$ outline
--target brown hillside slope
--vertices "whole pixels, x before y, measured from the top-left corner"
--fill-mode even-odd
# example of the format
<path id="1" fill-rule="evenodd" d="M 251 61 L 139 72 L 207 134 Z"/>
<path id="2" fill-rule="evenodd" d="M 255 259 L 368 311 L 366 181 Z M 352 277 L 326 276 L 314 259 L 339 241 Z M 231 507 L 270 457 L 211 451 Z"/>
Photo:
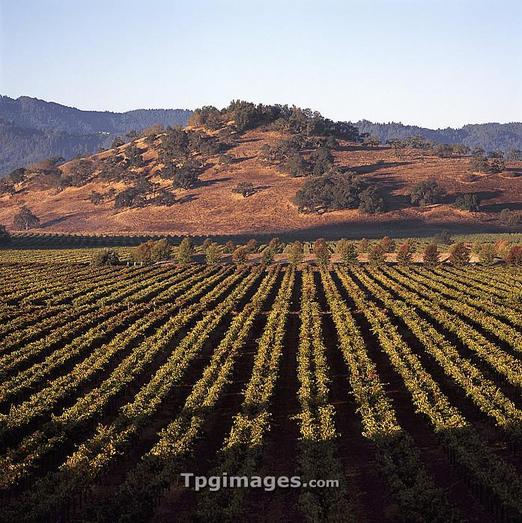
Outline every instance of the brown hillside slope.
<path id="1" fill-rule="evenodd" d="M 320 215 L 301 214 L 293 202 L 294 195 L 304 182 L 305 178 L 293 178 L 258 158 L 260 150 L 264 144 L 273 144 L 285 137 L 281 132 L 258 130 L 245 132 L 236 138 L 233 146 L 227 153 L 234 159 L 230 165 L 220 165 L 217 156 L 208 158 L 199 186 L 188 190 L 177 189 L 173 191 L 178 202 L 170 207 L 154 205 L 141 208 L 114 209 L 114 197 L 96 206 L 88 199 L 92 192 L 107 193 L 111 188 L 118 192 L 127 186 L 125 180 L 117 182 L 104 181 L 95 173 L 86 185 L 60 190 L 43 187 L 36 183 L 24 182 L 16 187 L 16 194 L 0 196 L 0 222 L 13 229 L 13 217 L 21 206 L 26 205 L 41 219 L 42 230 L 52 232 L 115 233 L 160 233 L 210 235 L 276 233 L 288 231 L 314 231 L 323 232 L 356 231 L 361 234 L 393 230 L 418 231 L 426 227 L 458 229 L 463 231 L 500 230 L 499 211 L 504 208 L 522 209 L 522 178 L 514 175 L 522 170 L 522 162 L 509 162 L 504 173 L 488 175 L 468 172 L 469 157 L 443 159 L 433 156 L 426 156 L 415 150 L 407 150 L 398 157 L 389 147 L 365 148 L 359 145 L 344 143 L 334 154 L 336 165 L 353 169 L 366 179 L 376 183 L 389 196 L 390 210 L 384 214 L 371 215 L 355 210 L 334 211 Z M 424 179 L 435 179 L 448 191 L 448 203 L 421 208 L 409 205 L 408 194 L 414 184 Z M 139 173 L 171 189 L 171 180 L 162 180 L 156 175 L 160 166 L 157 148 L 158 141 L 141 139 L 134 142 L 140 149 L 147 164 Z M 456 210 L 450 204 L 456 195 L 469 192 L 480 193 L 483 212 L 475 213 Z M 242 181 L 252 182 L 257 189 L 255 194 L 246 198 L 231 192 Z M 93 155 L 93 160 L 101 160 L 122 152 L 126 146 Z M 60 167 L 65 174 L 71 166 L 70 162 Z"/>

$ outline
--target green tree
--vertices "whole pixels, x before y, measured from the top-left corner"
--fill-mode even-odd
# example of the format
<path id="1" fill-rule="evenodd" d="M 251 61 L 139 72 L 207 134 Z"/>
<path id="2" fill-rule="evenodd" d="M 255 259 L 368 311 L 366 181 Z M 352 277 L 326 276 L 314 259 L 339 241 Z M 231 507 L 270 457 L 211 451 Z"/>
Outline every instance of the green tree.
<path id="1" fill-rule="evenodd" d="M 253 184 L 249 182 L 241 182 L 231 191 L 238 194 L 240 194 L 245 198 L 249 196 L 254 194 L 256 192 L 255 188 Z"/>
<path id="2" fill-rule="evenodd" d="M 427 266 L 436 266 L 439 262 L 439 256 L 438 247 L 436 243 L 429 243 L 425 248 L 423 254 L 423 263 Z"/>
<path id="3" fill-rule="evenodd" d="M 328 265 L 330 261 L 330 255 L 329 248 L 327 244 L 324 239 L 319 239 L 314 242 L 313 247 L 313 251 L 316 258 L 318 264 L 324 267 Z"/>
<path id="4" fill-rule="evenodd" d="M 96 266 L 105 266 L 109 265 L 111 266 L 118 265 L 120 262 L 118 255 L 115 250 L 109 249 L 103 249 L 103 250 L 95 252 L 91 260 L 91 265 Z"/>
<path id="5" fill-rule="evenodd" d="M 287 252 L 288 259 L 290 264 L 295 266 L 301 264 L 304 258 L 303 246 L 301 242 L 295 241 L 289 245 Z"/>
<path id="6" fill-rule="evenodd" d="M 424 206 L 441 202 L 445 195 L 445 192 L 435 180 L 426 180 L 415 185 L 412 190 L 410 196 L 410 200 L 413 205 Z"/>
<path id="7" fill-rule="evenodd" d="M 480 262 L 484 265 L 489 266 L 494 264 L 496 255 L 496 250 L 494 244 L 489 243 L 485 243 L 480 246 L 478 253 Z"/>
<path id="8" fill-rule="evenodd" d="M 346 265 L 349 265 L 358 263 L 358 257 L 356 248 L 353 242 L 349 242 L 347 239 L 342 239 L 337 242 L 337 247 L 336 251 L 342 263 Z"/>
<path id="9" fill-rule="evenodd" d="M 359 243 L 359 252 L 364 253 L 368 252 L 368 251 L 370 244 L 369 240 L 365 238 L 362 238 Z"/>
<path id="10" fill-rule="evenodd" d="M 265 265 L 269 265 L 273 263 L 275 254 L 275 250 L 269 245 L 263 250 L 261 259 L 263 264 Z"/>
<path id="11" fill-rule="evenodd" d="M 455 199 L 454 206 L 459 209 L 468 211 L 472 212 L 476 212 L 480 211 L 480 198 L 478 194 L 473 193 L 464 194 L 460 195 Z"/>
<path id="12" fill-rule="evenodd" d="M 451 247 L 449 259 L 450 263 L 456 266 L 463 266 L 469 263 L 470 259 L 470 249 L 466 246 L 464 242 L 458 242 Z"/>
<path id="13" fill-rule="evenodd" d="M 214 265 L 218 263 L 221 259 L 221 252 L 220 248 L 218 244 L 214 242 L 210 242 L 206 247 L 204 253 L 205 251 L 205 257 L 207 265 Z"/>
<path id="14" fill-rule="evenodd" d="M 151 257 L 153 262 L 164 261 L 170 259 L 171 257 L 172 248 L 167 239 L 162 239 L 152 242 L 151 251 Z"/>
<path id="15" fill-rule="evenodd" d="M 31 210 L 24 206 L 20 210 L 14 217 L 13 223 L 16 229 L 26 230 L 40 227 L 40 220 Z"/>
<path id="16" fill-rule="evenodd" d="M 193 246 L 190 238 L 184 238 L 180 243 L 176 255 L 177 262 L 181 264 L 186 264 L 190 263 L 194 252 Z"/>

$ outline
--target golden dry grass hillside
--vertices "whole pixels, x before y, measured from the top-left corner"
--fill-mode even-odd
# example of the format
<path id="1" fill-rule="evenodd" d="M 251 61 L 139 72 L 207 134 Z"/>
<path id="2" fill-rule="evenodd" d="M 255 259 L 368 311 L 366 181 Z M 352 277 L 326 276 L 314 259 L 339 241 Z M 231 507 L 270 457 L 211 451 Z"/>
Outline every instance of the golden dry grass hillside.
<path id="1" fill-rule="evenodd" d="M 385 196 L 388 204 L 387 213 L 368 214 L 355 209 L 309 214 L 300 213 L 293 199 L 307 178 L 292 177 L 277 165 L 261 159 L 261 151 L 264 145 L 273 146 L 289 136 L 281 131 L 256 129 L 234 135 L 227 153 L 229 162 L 224 163 L 218 154 L 207 155 L 203 161 L 204 166 L 198 185 L 189 189 L 173 189 L 171 180 L 160 178 L 159 173 L 163 167 L 160 156 L 161 133 L 94 155 L 86 159 L 96 166 L 108 162 L 131 146 L 138 147 L 145 165 L 133 170 L 132 183 L 123 172 L 119 180 L 107 180 L 95 169 L 81 186 L 56 187 L 42 174 L 30 175 L 10 192 L 0 195 L 0 222 L 12 230 L 14 215 L 25 205 L 40 219 L 41 230 L 52 232 L 119 233 L 159 233 L 209 235 L 309 232 L 341 234 L 346 231 L 369 234 L 383 230 L 402 230 L 416 232 L 424 228 L 438 229 L 445 228 L 469 232 L 507 230 L 498 217 L 503 208 L 518 210 L 522 209 L 522 177 L 516 177 L 522 170 L 522 162 L 507 162 L 503 173 L 491 174 L 472 173 L 469 167 L 470 157 L 441 158 L 415 149 L 404 149 L 398 155 L 391 147 L 381 146 L 372 148 L 344 141 L 332 152 L 335 166 L 354 171 L 364 180 L 376 185 Z M 114 196 L 140 179 L 146 179 L 171 192 L 176 202 L 171 206 L 149 204 L 143 207 L 115 208 Z M 422 207 L 413 207 L 409 201 L 409 192 L 419 181 L 434 179 L 445 189 L 447 196 L 443 203 Z M 481 212 L 458 211 L 452 204 L 456 195 L 475 192 L 481 198 Z M 232 190 L 241 182 L 251 182 L 257 192 L 245 198 Z M 59 170 L 65 175 L 78 164 L 76 160 L 60 165 Z M 93 193 L 103 194 L 102 202 L 91 202 Z M 201 132 L 189 127 L 190 132 Z"/>

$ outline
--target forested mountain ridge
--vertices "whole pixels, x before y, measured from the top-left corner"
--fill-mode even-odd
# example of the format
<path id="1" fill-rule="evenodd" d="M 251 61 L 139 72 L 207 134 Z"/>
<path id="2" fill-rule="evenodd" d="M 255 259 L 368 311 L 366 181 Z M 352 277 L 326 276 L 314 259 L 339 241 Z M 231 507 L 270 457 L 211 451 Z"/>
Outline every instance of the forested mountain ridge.
<path id="1" fill-rule="evenodd" d="M 109 147 L 116 136 L 123 135 L 133 130 L 140 131 L 153 125 L 173 126 L 178 125 L 185 126 L 192 111 L 181 109 L 141 109 L 120 113 L 104 111 L 85 111 L 55 103 L 24 96 L 16 99 L 0 95 L 0 176 L 4 175 L 16 168 L 51 157 L 61 156 L 68 160 L 78 155 L 94 153 L 101 148 Z"/>
<path id="2" fill-rule="evenodd" d="M 413 136 L 420 136 L 434 143 L 461 144 L 471 148 L 482 148 L 486 151 L 507 151 L 515 149 L 522 150 L 522 123 L 514 122 L 502 124 L 498 123 L 471 124 L 465 125 L 461 128 L 431 129 L 394 122 L 386 123 L 374 123 L 367 120 L 360 120 L 354 124 L 361 133 L 368 133 L 377 137 L 383 144 L 390 140 L 397 139 L 403 139 Z"/>

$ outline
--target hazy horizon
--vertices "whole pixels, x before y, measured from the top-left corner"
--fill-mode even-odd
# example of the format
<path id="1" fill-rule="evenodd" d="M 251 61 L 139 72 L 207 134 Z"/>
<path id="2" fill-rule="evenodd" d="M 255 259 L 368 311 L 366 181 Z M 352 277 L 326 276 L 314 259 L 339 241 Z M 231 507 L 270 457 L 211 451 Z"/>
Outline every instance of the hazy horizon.
<path id="1" fill-rule="evenodd" d="M 93 112 L 109 112 L 119 114 L 135 111 L 144 110 L 186 110 L 193 111 L 199 107 L 210 104 L 201 104 L 200 106 L 191 108 L 189 107 L 137 107 L 123 111 L 117 111 L 110 109 L 93 109 L 69 105 L 55 100 L 46 100 L 40 97 L 24 94 L 14 97 L 0 93 L 0 96 L 7 96 L 12 99 L 25 98 L 31 98 L 46 102 L 59 104 L 77 110 Z M 501 122 L 497 121 L 479 122 L 468 122 L 460 126 L 430 127 L 425 125 L 400 121 L 388 121 L 370 120 L 366 118 L 362 118 L 358 120 L 351 120 L 351 123 L 366 120 L 376 124 L 400 124 L 406 126 L 415 126 L 433 130 L 454 129 L 459 129 L 466 125 L 507 124 L 518 123 L 522 123 L 522 121 L 511 121 Z M 324 115 L 335 121 L 341 121 L 341 119 L 333 117 L 329 115 Z M 314 110 L 314 106 L 308 108 Z M 266 102 L 257 102 L 261 104 Z M 250 102 L 252 100 L 245 100 Z"/>
<path id="2" fill-rule="evenodd" d="M 0 91 L 9 97 L 29 96 L 87 110 L 122 112 L 142 108 L 195 108 L 204 105 L 224 106 L 234 99 L 309 107 L 334 120 L 402 123 L 435 129 L 483 123 L 508 123 L 522 121 L 522 37 L 519 28 L 522 17 L 522 3 L 511 0 L 493 1 L 400 0 L 348 1 L 328 0 L 319 5 L 309 1 L 253 1 L 246 4 L 231 0 L 180 2 L 157 1 L 153 10 L 134 0 L 108 3 L 97 0 L 86 3 L 57 0 L 14 2 L 0 0 Z"/>

